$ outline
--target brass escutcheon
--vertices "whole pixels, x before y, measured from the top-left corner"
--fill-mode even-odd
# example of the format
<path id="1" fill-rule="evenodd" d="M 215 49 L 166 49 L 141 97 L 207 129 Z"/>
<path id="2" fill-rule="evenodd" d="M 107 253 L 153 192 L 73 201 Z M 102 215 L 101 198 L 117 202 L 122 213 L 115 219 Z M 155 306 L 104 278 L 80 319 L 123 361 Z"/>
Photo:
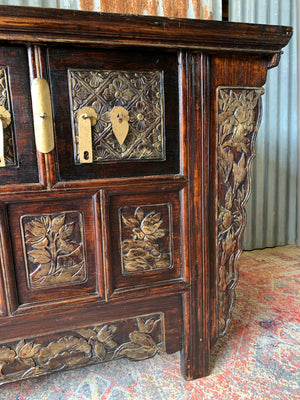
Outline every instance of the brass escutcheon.
<path id="1" fill-rule="evenodd" d="M 129 129 L 129 112 L 124 107 L 120 106 L 115 106 L 110 113 L 110 117 L 112 125 L 112 129 L 114 134 L 120 145 L 121 147 L 124 142 L 127 136 Z"/>

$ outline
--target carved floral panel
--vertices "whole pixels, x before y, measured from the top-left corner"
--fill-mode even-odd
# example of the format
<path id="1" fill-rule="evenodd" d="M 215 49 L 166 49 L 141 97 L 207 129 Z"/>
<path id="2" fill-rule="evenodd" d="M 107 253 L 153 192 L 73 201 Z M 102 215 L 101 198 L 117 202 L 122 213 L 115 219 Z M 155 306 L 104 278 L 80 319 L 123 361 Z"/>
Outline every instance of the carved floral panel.
<path id="1" fill-rule="evenodd" d="M 29 289 L 35 289 L 66 284 L 73 284 L 84 282 L 87 277 L 87 272 L 83 239 L 83 217 L 81 212 L 77 211 L 39 215 L 26 215 L 21 217 L 21 224 L 25 262 L 28 285 Z"/>
<path id="2" fill-rule="evenodd" d="M 245 206 L 250 194 L 250 168 L 254 155 L 254 143 L 261 119 L 261 96 L 264 92 L 262 88 L 224 87 L 219 87 L 217 91 L 218 116 L 218 251 L 217 249 L 219 281 L 217 294 L 218 298 L 218 330 L 220 336 L 224 335 L 228 329 L 235 300 L 234 290 L 238 279 L 238 258 L 241 253 L 241 242 L 246 220 Z"/>
<path id="3" fill-rule="evenodd" d="M 123 358 L 131 360 L 143 360 L 154 356 L 158 353 L 165 351 L 164 323 L 164 316 L 161 312 L 127 319 L 114 321 L 44 337 L 29 339 L 24 339 L 0 346 L 0 384 L 30 377 L 36 377 L 51 372 L 113 360 Z"/>
<path id="4" fill-rule="evenodd" d="M 79 163 L 77 111 L 85 107 L 91 107 L 97 112 L 97 122 L 92 128 L 93 162 L 98 163 L 106 161 L 137 160 L 143 159 L 150 160 L 165 160 L 165 154 L 163 73 L 159 71 L 144 72 L 130 71 L 98 70 L 100 71 L 74 70 L 68 70 L 69 78 L 69 86 L 75 155 L 75 162 Z M 129 115 L 129 130 L 124 141 L 121 145 L 114 133 L 111 117 L 113 108 L 123 108 Z"/>
<path id="5" fill-rule="evenodd" d="M 124 275 L 138 272 L 160 270 L 172 267 L 172 211 L 171 204 L 162 204 L 160 205 L 148 205 L 136 207 L 124 207 L 119 210 L 119 220 L 121 236 L 121 246 L 122 272 Z"/>
<path id="6" fill-rule="evenodd" d="M 5 166 L 13 166 L 17 164 L 15 149 L 14 135 L 13 124 L 11 120 L 11 116 L 9 117 L 10 122 L 7 126 L 3 127 L 3 148 L 4 152 Z M 10 103 L 8 81 L 6 68 L 0 66 L 0 106 L 2 111 L 7 110 L 11 114 L 11 107 Z M 2 116 L 5 117 L 5 115 Z"/>

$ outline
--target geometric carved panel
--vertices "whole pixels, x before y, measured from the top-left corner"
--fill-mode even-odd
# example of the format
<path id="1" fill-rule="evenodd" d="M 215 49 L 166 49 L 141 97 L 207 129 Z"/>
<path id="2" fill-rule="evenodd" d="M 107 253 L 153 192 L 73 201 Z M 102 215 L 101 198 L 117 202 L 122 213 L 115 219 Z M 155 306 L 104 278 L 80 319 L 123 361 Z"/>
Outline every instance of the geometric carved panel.
<path id="1" fill-rule="evenodd" d="M 42 375 L 52 372 L 124 358 L 137 361 L 147 359 L 165 351 L 164 320 L 164 313 L 156 313 L 119 320 L 115 320 L 97 325 L 65 332 L 58 333 L 54 335 L 29 339 L 23 339 L 0 346 L 0 384 Z"/>
<path id="2" fill-rule="evenodd" d="M 159 71 L 143 72 L 138 71 L 90 70 L 79 70 L 69 69 L 68 73 L 69 79 L 69 90 L 71 109 L 74 147 L 75 151 L 75 163 L 79 163 L 78 132 L 77 111 L 86 106 L 94 108 L 97 114 L 97 122 L 92 128 L 93 163 L 99 163 L 107 161 L 146 160 L 165 160 L 164 113 L 163 73 Z M 114 134 L 110 116 L 112 109 L 119 106 L 125 108 L 129 114 L 129 130 L 124 142 L 121 146 Z"/>
<path id="3" fill-rule="evenodd" d="M 21 217 L 21 228 L 27 279 L 28 289 L 37 289 L 68 284 L 75 284 L 86 281 L 87 273 L 83 237 L 83 217 L 81 212 L 77 211 L 70 211 L 72 212 L 54 213 L 39 215 L 25 215 Z"/>
<path id="4" fill-rule="evenodd" d="M 5 166 L 12 166 L 16 165 L 16 159 L 14 138 L 14 134 L 12 120 L 10 124 L 3 129 L 3 137 L 4 135 L 3 142 L 4 154 Z M 6 67 L 0 67 L 0 106 L 3 107 L 11 113 L 11 109 L 9 95 L 10 91 L 9 90 L 7 76 Z"/>
<path id="5" fill-rule="evenodd" d="M 172 257 L 172 244 L 173 240 L 172 229 L 172 208 L 170 203 L 166 204 L 150 205 L 135 207 L 124 207 L 119 210 L 119 220 L 121 236 L 122 275 L 146 271 L 152 271 L 171 268 L 173 264 Z"/>
<path id="6" fill-rule="evenodd" d="M 218 275 L 219 280 L 217 293 L 218 305 L 218 335 L 223 336 L 228 330 L 231 319 L 235 301 L 235 289 L 238 279 L 238 259 L 242 251 L 241 242 L 246 220 L 245 206 L 250 194 L 250 169 L 254 156 L 254 144 L 261 120 L 261 97 L 264 92 L 263 88 L 229 87 L 221 87 L 217 88 L 218 119 L 218 247 L 217 251 L 218 261 Z"/>

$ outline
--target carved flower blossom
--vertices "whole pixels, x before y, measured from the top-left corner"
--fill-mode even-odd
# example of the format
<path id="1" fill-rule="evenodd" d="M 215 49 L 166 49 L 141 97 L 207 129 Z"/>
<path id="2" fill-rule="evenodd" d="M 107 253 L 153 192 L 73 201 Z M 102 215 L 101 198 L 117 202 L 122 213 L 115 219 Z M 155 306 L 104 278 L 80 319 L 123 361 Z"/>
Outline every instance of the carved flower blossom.
<path id="1" fill-rule="evenodd" d="M 103 95 L 107 101 L 115 101 L 115 105 L 123 105 L 125 104 L 132 99 L 134 95 L 133 91 L 129 89 L 127 85 L 122 79 L 117 78 L 112 81 L 112 83 L 103 91 Z"/>
<path id="2" fill-rule="evenodd" d="M 139 132 L 143 132 L 149 125 L 153 123 L 155 119 L 155 115 L 153 113 L 145 103 L 141 101 L 142 102 L 137 102 L 135 106 L 132 108 L 131 119 L 133 127 Z"/>

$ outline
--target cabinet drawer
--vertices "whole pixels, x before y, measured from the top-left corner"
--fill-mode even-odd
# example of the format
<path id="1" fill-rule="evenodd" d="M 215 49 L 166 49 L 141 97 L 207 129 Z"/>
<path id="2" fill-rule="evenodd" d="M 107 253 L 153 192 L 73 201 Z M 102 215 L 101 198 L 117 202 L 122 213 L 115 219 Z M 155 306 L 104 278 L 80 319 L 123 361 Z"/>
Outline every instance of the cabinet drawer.
<path id="1" fill-rule="evenodd" d="M 139 51 L 77 49 L 49 48 L 48 57 L 55 124 L 60 176 L 62 180 L 89 179 L 93 178 L 139 176 L 172 173 L 179 173 L 179 157 L 177 63 L 177 56 L 175 52 L 166 53 L 152 52 L 144 49 Z"/>
<path id="2" fill-rule="evenodd" d="M 179 192 L 174 192 L 138 194 L 130 194 L 112 195 L 109 199 L 108 211 L 109 215 L 109 230 L 107 247 L 108 251 L 108 268 L 111 294 L 125 291 L 153 287 L 151 286 L 181 278 L 180 247 L 180 213 Z"/>
<path id="3" fill-rule="evenodd" d="M 19 47 L 0 47 L 0 126 L 0 185 L 28 183 L 34 183 L 38 182 L 38 173 L 33 131 L 28 64 L 28 60 L 25 47 Z"/>
<path id="4" fill-rule="evenodd" d="M 55 301 L 66 301 L 82 297 L 100 297 L 103 292 L 103 280 L 101 246 L 96 247 L 96 239 L 100 240 L 100 229 L 98 225 L 98 200 L 91 196 L 83 195 L 79 196 L 61 195 L 59 199 L 51 198 L 34 198 L 25 202 L 16 202 L 8 205 L 8 217 L 10 229 L 15 270 L 18 302 L 21 306 L 30 303 L 45 303 Z"/>

